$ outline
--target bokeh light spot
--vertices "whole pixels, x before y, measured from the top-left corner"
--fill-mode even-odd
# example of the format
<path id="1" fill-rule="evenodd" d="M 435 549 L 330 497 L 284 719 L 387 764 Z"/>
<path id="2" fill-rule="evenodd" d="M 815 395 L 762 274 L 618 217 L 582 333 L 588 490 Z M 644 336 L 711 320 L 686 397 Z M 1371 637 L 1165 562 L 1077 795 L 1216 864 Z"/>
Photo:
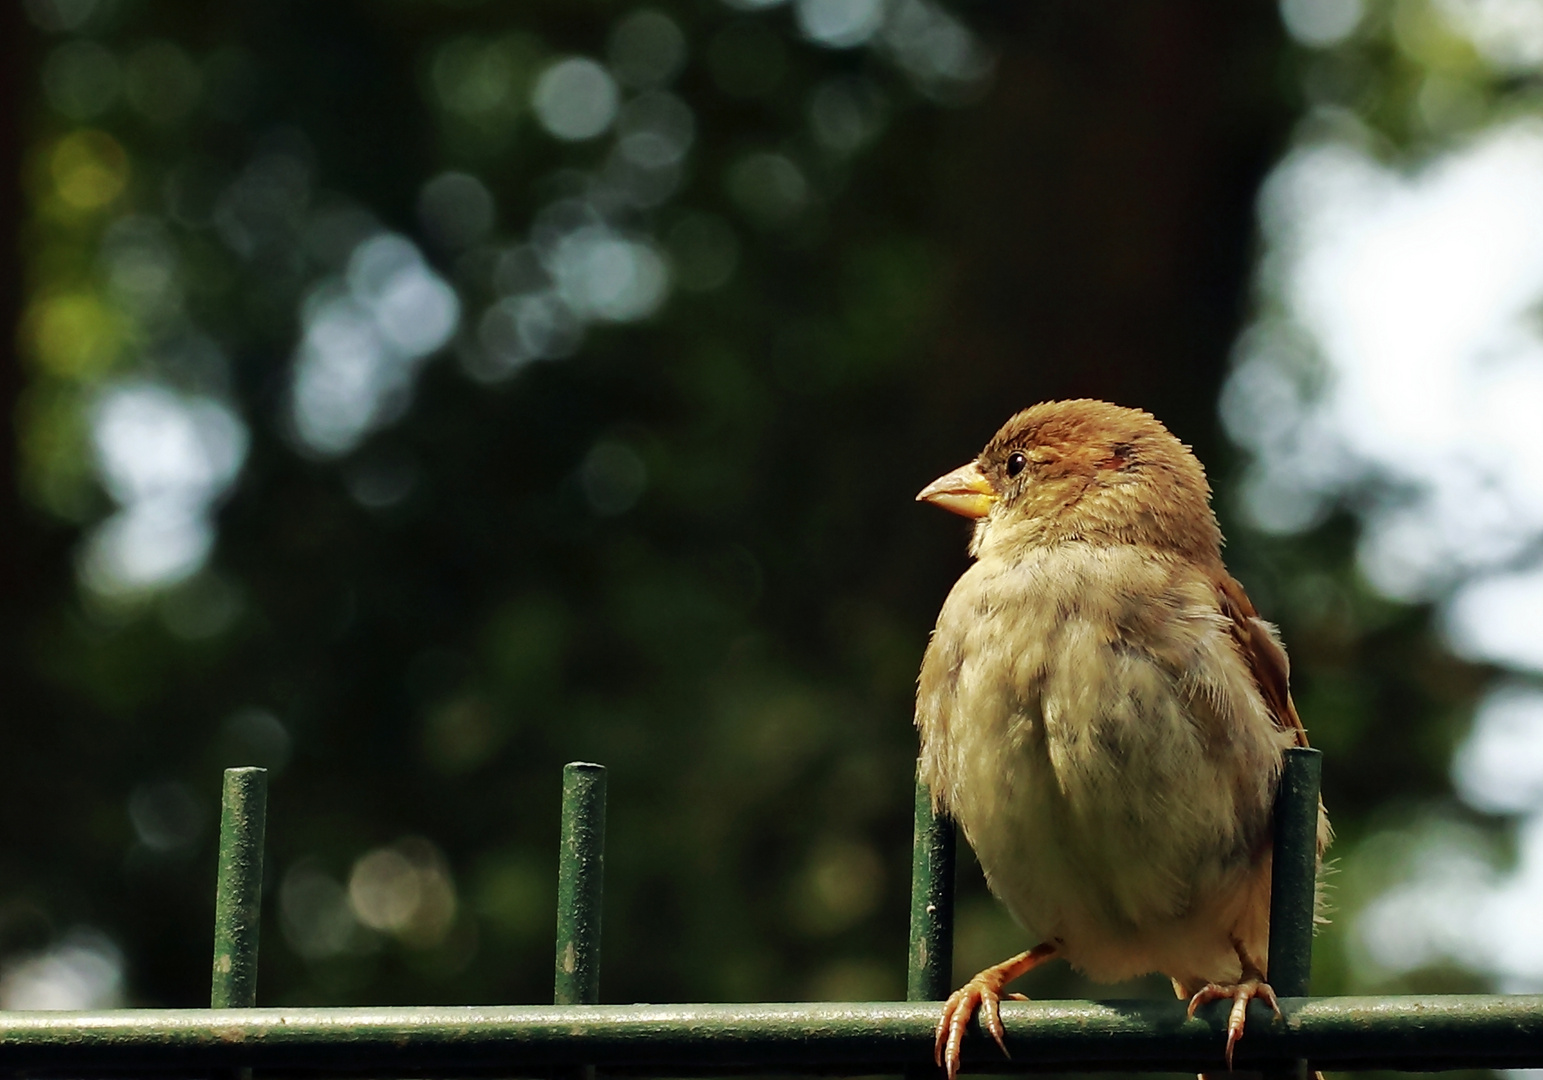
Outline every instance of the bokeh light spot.
<path id="1" fill-rule="evenodd" d="M 1360 568 L 1379 591 L 1404 600 L 1436 597 L 1468 578 L 1519 565 L 1543 530 L 1543 473 L 1515 466 L 1535 454 L 1531 431 L 1543 406 L 1543 345 L 1534 314 L 1543 292 L 1543 127 L 1534 120 L 1502 125 L 1414 173 L 1386 166 L 1359 146 L 1337 140 L 1302 147 L 1286 157 L 1265 186 L 1260 207 L 1286 317 L 1263 318 L 1238 340 L 1236 372 L 1223 397 L 1223 417 L 1233 437 L 1256 452 L 1243 503 L 1260 522 L 1287 528 L 1316 521 L 1326 507 L 1374 477 L 1379 486 L 1398 485 L 1399 498 L 1355 499 L 1363 524 L 1358 552 Z"/>
<path id="2" fill-rule="evenodd" d="M 1543 67 L 1543 6 L 1532 0 L 1437 0 L 1432 7 L 1474 44 L 1487 62 L 1506 74 L 1519 74 Z M 1404 8 L 1414 5 L 1402 5 L 1396 12 L 1401 16 L 1405 14 Z"/>
<path id="3" fill-rule="evenodd" d="M 833 48 L 848 48 L 863 44 L 877 32 L 883 22 L 884 6 L 883 0 L 795 0 L 795 15 L 799 28 L 808 39 L 820 45 Z"/>
<path id="4" fill-rule="evenodd" d="M 347 297 L 334 295 L 318 301 L 306 319 L 306 328 L 294 375 L 293 412 L 298 434 L 307 445 L 326 454 L 341 454 L 354 446 L 370 425 L 385 393 L 395 385 L 396 365 L 391 362 L 367 309 Z"/>
<path id="5" fill-rule="evenodd" d="M 1349 37 L 1359 24 L 1364 14 L 1363 0 L 1280 0 L 1281 19 L 1292 38 L 1305 45 L 1321 48 L 1335 45 Z"/>
<path id="6" fill-rule="evenodd" d="M 123 191 L 129 181 L 130 165 L 128 157 L 120 144 L 104 131 L 86 130 L 67 135 L 59 141 L 50 157 L 51 172 L 58 195 L 67 205 L 80 210 L 95 210 L 113 202 Z"/>
<path id="7" fill-rule="evenodd" d="M 204 515 L 187 506 L 150 504 L 126 507 L 98 524 L 88 536 L 80 564 L 81 582 L 101 596 L 125 596 L 182 580 L 194 573 L 207 561 L 214 542 L 213 526 Z"/>
<path id="8" fill-rule="evenodd" d="M 588 58 L 574 57 L 559 61 L 542 72 L 535 84 L 532 102 L 538 119 L 546 130 L 559 139 L 577 141 L 594 138 L 608 129 L 616 116 L 619 100 L 616 82 L 602 65 Z"/>
<path id="9" fill-rule="evenodd" d="M 33 348 L 33 354 L 44 369 L 54 376 L 85 381 L 97 377 L 114 364 L 122 345 L 124 330 L 120 318 L 95 295 L 88 293 L 70 293 L 43 297 L 34 301 L 27 315 L 26 326 Z"/>
<path id="10" fill-rule="evenodd" d="M 672 81 L 686 62 L 686 40 L 678 25 L 666 15 L 653 9 L 641 9 L 625 17 L 614 26 L 609 39 L 607 55 L 612 70 L 623 85 L 640 89 L 664 86 Z"/>
<path id="11" fill-rule="evenodd" d="M 216 230 L 229 248 L 245 259 L 252 259 L 266 252 L 278 253 L 291 251 L 302 233 L 311 196 L 309 149 L 303 138 L 275 140 L 279 145 L 259 154 L 218 197 L 213 217 Z"/>
<path id="12" fill-rule="evenodd" d="M 431 842 L 417 837 L 408 837 L 389 847 L 372 850 L 357 860 L 349 877 L 348 896 L 353 915 L 366 927 L 393 935 L 413 947 L 426 948 L 442 942 L 454 922 L 457 909 L 456 892 L 443 856 Z"/>
<path id="13" fill-rule="evenodd" d="M 108 388 L 93 410 L 91 432 L 99 476 L 121 510 L 101 522 L 87 538 L 79 567 L 84 583 L 102 596 L 136 592 L 184 580 L 205 564 L 214 539 L 208 515 L 212 503 L 229 488 L 246 457 L 248 429 L 225 405 L 203 396 L 185 396 L 153 383 L 134 382 Z"/>
<path id="14" fill-rule="evenodd" d="M 1479 662 L 1497 662 L 1543 674 L 1543 634 L 1539 634 L 1540 614 L 1543 610 L 1543 567 L 1534 566 L 1528 569 L 1478 577 L 1462 584 L 1444 605 L 1442 627 L 1446 639 L 1455 652 Z"/>
<path id="15" fill-rule="evenodd" d="M 809 116 L 812 132 L 819 143 L 829 149 L 843 155 L 855 153 L 871 143 L 883 128 L 885 117 L 885 101 L 877 86 L 869 79 L 859 76 L 837 76 L 823 82 L 816 87 L 809 100 Z"/>
<path id="16" fill-rule="evenodd" d="M 479 694 L 467 693 L 450 697 L 433 706 L 426 718 L 424 737 L 424 750 L 430 762 L 443 773 L 452 774 L 468 772 L 488 762 L 501 745 L 507 732 L 490 703 Z"/>
<path id="17" fill-rule="evenodd" d="M 615 516 L 630 510 L 641 497 L 647 485 L 647 468 L 636 451 L 625 443 L 607 440 L 596 444 L 586 456 L 580 470 L 580 477 L 586 498 L 596 514 L 603 516 Z"/>
<path id="18" fill-rule="evenodd" d="M 276 772 L 281 771 L 288 763 L 292 754 L 293 740 L 287 728 L 271 711 L 255 706 L 249 706 L 232 713 L 220 727 L 226 766 L 240 766 L 255 765 Z"/>
<path id="19" fill-rule="evenodd" d="M 70 931 L 58 943 L 43 951 L 10 958 L 0 968 L 0 1010 L 88 1010 L 118 1008 L 124 1003 L 124 961 L 121 951 L 107 936 L 92 928 L 80 927 Z"/>
<path id="20" fill-rule="evenodd" d="M 534 246 L 529 244 L 520 244 L 501 251 L 495 262 L 493 272 L 493 286 L 497 292 L 503 295 L 543 291 L 551 285 L 551 278 L 542 264 L 540 254 Z"/>
<path id="21" fill-rule="evenodd" d="M 1543 806 L 1543 690 L 1520 682 L 1507 682 L 1489 691 L 1479 706 L 1470 731 L 1451 762 L 1454 785 L 1466 803 L 1484 812 L 1509 814 L 1535 811 Z"/>
<path id="22" fill-rule="evenodd" d="M 621 154 L 634 164 L 647 169 L 660 169 L 677 164 L 689 150 L 695 136 L 695 119 L 689 107 L 677 96 L 664 92 L 649 92 L 637 96 L 621 110 L 617 123 L 618 147 Z"/>
<path id="23" fill-rule="evenodd" d="M 465 356 L 462 361 L 469 374 L 480 381 L 495 382 L 508 377 L 533 360 L 563 358 L 576 351 L 582 341 L 584 325 L 567 304 L 552 291 L 508 296 L 490 306 L 479 321 L 477 338 L 481 349 Z"/>
<path id="24" fill-rule="evenodd" d="M 475 37 L 461 37 L 446 43 L 436 50 L 430 67 L 432 81 L 440 106 L 469 119 L 480 120 L 507 115 L 520 107 L 524 89 L 525 67 L 533 51 L 522 38 L 493 41 Z"/>
<path id="25" fill-rule="evenodd" d="M 827 837 L 815 846 L 792 896 L 792 918 L 807 933 L 821 936 L 847 929 L 873 911 L 882 893 L 883 875 L 882 861 L 870 845 L 850 839 Z"/>
<path id="26" fill-rule="evenodd" d="M 426 232 L 443 247 L 454 250 L 467 247 L 483 239 L 493 228 L 496 209 L 492 194 L 480 180 L 466 173 L 453 171 L 440 174 L 424 185 L 418 200 L 418 213 Z"/>
<path id="27" fill-rule="evenodd" d="M 101 253 L 110 292 L 121 308 L 142 326 L 169 323 L 181 314 L 182 289 L 180 280 L 177 249 L 160 221 L 146 216 L 131 215 L 116 220 L 103 236 Z"/>
<path id="28" fill-rule="evenodd" d="M 296 433 L 306 447 L 326 455 L 337 455 L 354 448 L 366 433 L 401 416 L 408 406 L 420 362 L 449 341 L 460 321 L 460 302 L 454 290 L 426 264 L 416 246 L 400 235 L 383 233 L 372 236 L 355 247 L 345 272 L 346 285 L 330 278 L 312 290 L 301 313 L 305 329 L 296 360 L 292 385 L 292 413 Z"/>
<path id="29" fill-rule="evenodd" d="M 401 852 L 391 849 L 378 849 L 360 858 L 354 866 L 349 883 L 350 901 L 356 916 L 365 925 L 377 930 L 394 931 L 406 926 L 411 920 L 419 905 L 421 892 L 418 876 L 412 864 Z"/>
<path id="30" fill-rule="evenodd" d="M 993 68 L 993 56 L 969 29 L 945 9 L 929 0 L 894 0 L 882 32 L 882 42 L 923 93 L 942 101 L 959 102 L 971 98 L 983 87 Z"/>
<path id="31" fill-rule="evenodd" d="M 324 960 L 348 951 L 357 945 L 362 932 L 351 908 L 347 890 L 314 860 L 304 859 L 294 865 L 285 875 L 279 891 L 280 926 L 287 942 L 296 953 L 307 960 Z"/>
<path id="32" fill-rule="evenodd" d="M 808 184 L 799 168 L 785 155 L 764 151 L 747 154 L 731 166 L 727 178 L 728 192 L 733 199 L 758 225 L 777 226 L 788 224 L 802 212 L 809 199 Z"/>
<path id="33" fill-rule="evenodd" d="M 426 356 L 444 344 L 455 330 L 459 316 L 459 301 L 455 292 L 444 280 L 421 264 L 402 269 L 381 286 L 373 304 L 376 322 L 386 340 L 394 347 L 410 357 Z"/>
<path id="34" fill-rule="evenodd" d="M 225 405 L 204 397 L 181 395 L 156 383 L 132 382 L 108 388 L 94 411 L 92 432 L 104 483 L 115 499 L 124 505 L 167 499 L 181 503 L 203 503 L 219 493 L 235 476 L 245 457 L 248 437 L 244 426 Z"/>
<path id="35" fill-rule="evenodd" d="M 350 495 L 359 505 L 371 510 L 385 510 L 403 503 L 417 488 L 423 477 L 423 469 L 416 457 L 401 446 L 374 446 L 348 464 L 342 477 Z"/>
<path id="36" fill-rule="evenodd" d="M 128 801 L 128 812 L 137 840 L 148 848 L 160 854 L 186 853 L 197 843 L 203 831 L 206 815 L 185 785 L 174 781 L 141 785 L 135 788 Z"/>
<path id="37" fill-rule="evenodd" d="M 562 239 L 551 257 L 550 266 L 560 297 L 578 314 L 613 321 L 631 321 L 645 317 L 659 308 L 668 293 L 669 281 L 665 261 L 649 242 L 621 237 L 602 227 L 592 226 L 577 230 Z"/>

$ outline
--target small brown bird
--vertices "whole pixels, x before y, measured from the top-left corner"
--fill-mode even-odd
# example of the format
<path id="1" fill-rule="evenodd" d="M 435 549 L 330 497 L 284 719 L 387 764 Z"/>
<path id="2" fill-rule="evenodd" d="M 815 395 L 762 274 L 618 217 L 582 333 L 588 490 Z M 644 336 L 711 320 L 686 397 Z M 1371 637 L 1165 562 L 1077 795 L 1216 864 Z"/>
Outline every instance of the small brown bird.
<path id="1" fill-rule="evenodd" d="M 1155 971 L 1167 974 L 1191 1011 L 1209 1000 L 1231 999 L 1226 1052 L 1229 1068 L 1250 999 L 1259 996 L 1280 1014 L 1266 976 L 1274 796 L 1285 749 L 1307 741 L 1289 694 L 1287 658 L 1275 634 L 1224 567 L 1204 470 L 1189 449 L 1148 413 L 1092 400 L 1041 403 L 1010 418 L 975 460 L 929 484 L 917 497 L 975 520 L 971 565 L 945 599 L 921 668 L 915 721 L 921 738 L 921 771 L 936 804 L 960 823 L 994 892 L 1039 945 L 981 972 L 948 999 L 937 1030 L 936 1058 L 954 1080 L 966 1025 L 975 1012 L 1005 1052 L 999 1004 L 1005 984 L 1056 955 L 1099 982 L 1119 981 Z M 1319 808 L 1319 860 L 1330 838 L 1328 820 Z"/>

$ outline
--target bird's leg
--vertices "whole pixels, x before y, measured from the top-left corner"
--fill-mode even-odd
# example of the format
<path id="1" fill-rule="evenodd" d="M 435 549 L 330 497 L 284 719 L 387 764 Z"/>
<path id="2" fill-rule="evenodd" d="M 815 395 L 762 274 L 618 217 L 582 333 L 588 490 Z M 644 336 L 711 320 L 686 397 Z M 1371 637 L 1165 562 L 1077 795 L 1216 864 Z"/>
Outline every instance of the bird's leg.
<path id="1" fill-rule="evenodd" d="M 935 1045 L 935 1062 L 945 1069 L 948 1080 L 955 1080 L 960 1066 L 960 1048 L 966 1028 L 973 1014 L 979 1009 L 982 1024 L 1007 1056 L 999 1008 L 1003 987 L 1057 953 L 1057 946 L 1052 943 L 1043 943 L 1010 959 L 981 971 L 947 999 L 936 1030 Z M 1026 1000 L 1022 994 L 1008 994 L 1011 999 Z"/>
<path id="2" fill-rule="evenodd" d="M 1228 1069 L 1232 1068 L 1234 1047 L 1244 1032 L 1248 1002 L 1256 997 L 1267 1003 L 1279 1019 L 1282 1015 L 1275 993 L 1266 981 L 1259 964 L 1250 957 L 1239 940 L 1233 937 L 1232 944 L 1241 964 L 1241 973 L 1238 983 L 1228 985 L 1209 983 L 1202 987 L 1191 997 L 1188 1007 L 1188 1015 L 1192 1017 L 1199 1006 L 1218 1000 L 1230 999 L 1233 1003 L 1228 1017 L 1228 1034 L 1225 1053 Z"/>

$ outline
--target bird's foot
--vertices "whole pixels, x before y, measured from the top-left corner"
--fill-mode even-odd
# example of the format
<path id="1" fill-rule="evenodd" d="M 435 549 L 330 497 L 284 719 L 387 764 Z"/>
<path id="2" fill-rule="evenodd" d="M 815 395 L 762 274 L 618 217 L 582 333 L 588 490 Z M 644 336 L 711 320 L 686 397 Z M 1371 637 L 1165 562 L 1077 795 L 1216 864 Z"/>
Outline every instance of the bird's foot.
<path id="1" fill-rule="evenodd" d="M 992 978 L 989 970 L 976 976 L 948 997 L 936 1031 L 935 1048 L 935 1062 L 946 1069 L 948 1080 L 955 1080 L 960 1064 L 960 1049 L 964 1033 L 970 1020 L 978 1011 L 982 1025 L 991 1035 L 1006 1056 L 1010 1056 L 1005 1046 L 1004 1033 L 1000 1017 L 1001 985 L 1006 981 Z M 1028 1000 L 1023 994 L 1006 994 L 1009 999 Z"/>
<path id="2" fill-rule="evenodd" d="M 1044 944 L 979 973 L 947 999 L 935 1034 L 935 1062 L 946 1071 L 947 1080 L 955 1080 L 960 1069 L 962 1040 L 970 1020 L 978 1011 L 982 1025 L 1008 1058 L 999 1006 L 1003 997 L 1016 1000 L 1028 1000 L 1024 995 L 1015 993 L 1003 994 L 1001 988 L 1055 953 L 1056 945 Z"/>
<path id="3" fill-rule="evenodd" d="M 1228 1032 L 1225 1053 L 1228 1070 L 1232 1069 L 1234 1048 L 1245 1030 L 1247 1006 L 1250 1000 L 1257 998 L 1269 1005 L 1277 1018 L 1281 1018 L 1282 1014 L 1274 991 L 1259 973 L 1245 971 L 1243 979 L 1234 984 L 1207 983 L 1190 998 L 1187 1013 L 1192 1018 L 1199 1006 L 1220 1000 L 1231 1000 L 1233 1004 L 1228 1017 Z"/>

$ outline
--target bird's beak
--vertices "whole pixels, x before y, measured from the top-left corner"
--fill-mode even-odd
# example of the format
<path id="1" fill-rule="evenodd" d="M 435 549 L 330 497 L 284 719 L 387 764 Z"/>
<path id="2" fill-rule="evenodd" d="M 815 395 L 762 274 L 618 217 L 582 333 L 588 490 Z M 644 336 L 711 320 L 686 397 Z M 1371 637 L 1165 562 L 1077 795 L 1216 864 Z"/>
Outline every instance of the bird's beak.
<path id="1" fill-rule="evenodd" d="M 930 483 L 916 496 L 917 501 L 926 501 L 957 514 L 971 518 L 981 518 L 987 515 L 999 496 L 976 463 L 972 461 Z"/>

